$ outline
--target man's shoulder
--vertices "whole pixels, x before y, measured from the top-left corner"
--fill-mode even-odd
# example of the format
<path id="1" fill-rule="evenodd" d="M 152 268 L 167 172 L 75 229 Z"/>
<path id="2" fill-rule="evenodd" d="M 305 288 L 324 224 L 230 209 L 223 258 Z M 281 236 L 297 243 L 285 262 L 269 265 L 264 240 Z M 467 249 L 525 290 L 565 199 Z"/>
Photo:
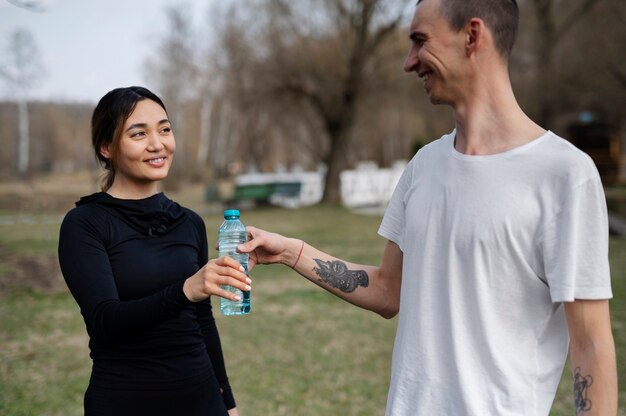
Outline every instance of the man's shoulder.
<path id="1" fill-rule="evenodd" d="M 547 136 L 543 146 L 538 149 L 551 165 L 554 169 L 575 170 L 582 174 L 593 176 L 597 174 L 597 169 L 591 157 L 586 153 L 567 140 L 550 131 L 546 133 Z"/>
<path id="2" fill-rule="evenodd" d="M 430 160 L 437 155 L 441 155 L 445 154 L 446 150 L 452 146 L 455 134 L 455 131 L 450 132 L 452 133 L 445 134 L 440 137 L 429 142 L 420 148 L 411 160 L 411 164 L 419 163 L 419 160 Z"/>

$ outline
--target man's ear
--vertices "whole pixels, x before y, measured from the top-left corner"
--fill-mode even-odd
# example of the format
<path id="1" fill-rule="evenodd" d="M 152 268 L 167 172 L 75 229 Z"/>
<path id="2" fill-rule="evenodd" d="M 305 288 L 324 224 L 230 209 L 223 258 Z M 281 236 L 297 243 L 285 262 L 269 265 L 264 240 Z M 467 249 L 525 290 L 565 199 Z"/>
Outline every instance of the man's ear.
<path id="1" fill-rule="evenodd" d="M 477 50 L 482 44 L 487 33 L 485 25 L 483 20 L 479 18 L 472 18 L 468 23 L 466 27 L 466 53 L 469 55 L 476 52 Z"/>

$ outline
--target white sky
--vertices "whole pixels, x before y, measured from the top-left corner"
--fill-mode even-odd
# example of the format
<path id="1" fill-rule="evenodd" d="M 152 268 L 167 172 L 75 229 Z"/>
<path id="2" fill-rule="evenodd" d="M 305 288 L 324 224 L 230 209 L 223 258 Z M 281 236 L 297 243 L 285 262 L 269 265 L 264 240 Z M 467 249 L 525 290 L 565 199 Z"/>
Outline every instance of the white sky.
<path id="1" fill-rule="evenodd" d="M 145 82 L 145 58 L 157 52 L 158 40 L 169 31 L 164 9 L 169 5 L 191 7 L 195 21 L 191 22 L 196 29 L 206 18 L 209 6 L 220 0 L 39 0 L 45 6 L 45 12 L 33 12 L 14 6 L 6 0 L 0 0 L 0 64 L 10 36 L 18 28 L 26 29 L 32 33 L 39 50 L 47 74 L 30 94 L 31 98 L 64 101 L 85 101 L 94 103 L 109 90 L 120 86 L 141 85 L 151 88 Z M 8 98 L 7 90 L 0 79 L 0 98 Z"/>

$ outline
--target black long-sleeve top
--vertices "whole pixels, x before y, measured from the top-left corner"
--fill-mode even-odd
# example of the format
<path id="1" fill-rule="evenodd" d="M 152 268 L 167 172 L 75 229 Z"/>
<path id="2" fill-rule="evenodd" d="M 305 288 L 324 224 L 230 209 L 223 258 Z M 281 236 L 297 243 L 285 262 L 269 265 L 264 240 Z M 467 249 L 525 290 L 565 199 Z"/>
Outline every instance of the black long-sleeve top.
<path id="1" fill-rule="evenodd" d="M 80 307 L 90 339 L 89 344 L 93 367 L 89 385 L 106 389 L 126 390 L 164 390 L 196 385 L 216 374 L 227 409 L 234 408 L 235 404 L 225 368 L 219 335 L 212 312 L 210 300 L 195 304 L 188 300 L 182 290 L 184 281 L 208 262 L 208 247 L 204 222 L 196 213 L 175 203 L 162 193 L 140 200 L 121 200 L 102 192 L 81 198 L 66 216 L 61 226 L 58 251 L 61 270 L 71 292 Z"/>

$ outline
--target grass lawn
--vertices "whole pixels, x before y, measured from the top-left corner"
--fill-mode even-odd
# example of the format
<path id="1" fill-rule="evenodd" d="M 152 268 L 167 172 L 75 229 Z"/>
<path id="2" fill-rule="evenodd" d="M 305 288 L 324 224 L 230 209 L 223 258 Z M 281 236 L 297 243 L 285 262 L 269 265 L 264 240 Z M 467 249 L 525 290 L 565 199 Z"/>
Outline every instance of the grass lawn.
<path id="1" fill-rule="evenodd" d="M 396 320 L 387 320 L 349 305 L 326 293 L 285 267 L 263 266 L 253 270 L 252 314 L 245 317 L 223 317 L 216 310 L 230 378 L 242 415 L 324 415 L 380 415 L 384 413 Z M 82 415 L 82 395 L 87 384 L 90 368 L 85 330 L 78 308 L 66 291 L 42 292 L 14 285 L 0 294 L 0 415 Z M 375 234 L 381 218 L 354 214 L 340 208 L 320 206 L 297 210 L 263 209 L 242 212 L 242 220 L 248 224 L 299 237 L 340 257 L 363 263 L 378 263 L 385 241 Z M 7 254 L 29 256 L 55 256 L 58 217 L 35 216 L 31 221 L 15 225 L 0 222 L 0 282 L 14 274 L 14 262 L 3 261 Z M 611 257 L 615 298 L 612 302 L 613 325 L 618 354 L 620 385 L 626 386 L 626 240 L 611 239 Z M 571 399 L 571 375 L 566 371 L 551 415 L 574 415 Z M 220 215 L 211 213 L 197 201 L 188 201 L 183 202 L 198 209 L 205 217 L 211 247 L 221 219 Z M 626 409 L 626 392 L 620 393 L 620 406 Z"/>

